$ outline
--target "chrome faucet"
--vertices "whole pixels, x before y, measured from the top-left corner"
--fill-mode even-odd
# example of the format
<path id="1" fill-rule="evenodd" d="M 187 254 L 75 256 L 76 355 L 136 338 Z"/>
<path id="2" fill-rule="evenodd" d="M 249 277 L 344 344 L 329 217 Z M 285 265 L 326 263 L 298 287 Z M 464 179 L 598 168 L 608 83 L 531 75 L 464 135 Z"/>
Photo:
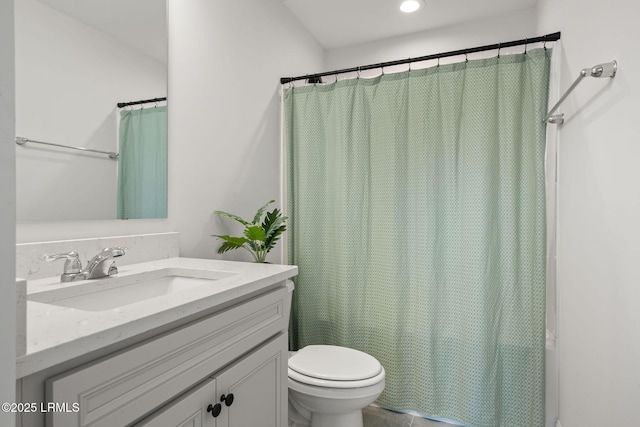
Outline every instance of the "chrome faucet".
<path id="1" fill-rule="evenodd" d="M 61 276 L 61 282 L 67 282 L 108 277 L 118 273 L 114 258 L 125 255 L 127 248 L 121 247 L 116 247 L 112 248 L 106 248 L 92 258 L 83 269 L 77 252 L 73 251 L 65 253 L 44 256 L 46 261 L 51 262 L 60 259 L 66 259 L 63 272 Z"/>

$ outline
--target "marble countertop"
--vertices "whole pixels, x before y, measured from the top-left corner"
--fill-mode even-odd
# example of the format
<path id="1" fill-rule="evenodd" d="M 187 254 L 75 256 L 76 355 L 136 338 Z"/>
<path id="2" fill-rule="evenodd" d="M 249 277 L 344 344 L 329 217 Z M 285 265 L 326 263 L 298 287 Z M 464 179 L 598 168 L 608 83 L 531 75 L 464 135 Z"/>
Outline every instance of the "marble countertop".
<path id="1" fill-rule="evenodd" d="M 17 358 L 16 377 L 21 378 L 82 355 L 117 343 L 182 319 L 267 289 L 297 274 L 298 270 L 296 266 L 251 263 L 189 258 L 171 258 L 119 267 L 119 274 L 106 280 L 116 283 L 135 277 L 152 277 L 160 270 L 169 268 L 205 272 L 214 272 L 219 278 L 209 286 L 197 286 L 167 295 L 158 296 L 112 309 L 99 311 L 88 311 L 40 302 L 32 301 L 52 290 L 70 295 L 85 292 L 97 283 L 91 280 L 68 283 L 59 283 L 59 277 L 35 280 L 27 282 L 27 299 L 26 354 Z"/>

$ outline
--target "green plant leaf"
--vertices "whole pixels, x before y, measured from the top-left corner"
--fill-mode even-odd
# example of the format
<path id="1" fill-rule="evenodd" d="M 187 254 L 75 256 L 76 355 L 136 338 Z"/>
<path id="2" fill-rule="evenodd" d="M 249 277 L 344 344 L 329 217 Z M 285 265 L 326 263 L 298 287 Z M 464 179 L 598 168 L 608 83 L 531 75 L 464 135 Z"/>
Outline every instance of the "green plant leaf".
<path id="1" fill-rule="evenodd" d="M 273 232 L 277 229 L 282 225 L 283 225 L 287 217 L 283 217 L 281 211 L 276 208 L 272 212 L 268 212 L 265 217 L 262 227 L 265 231 L 265 239 L 269 239 Z"/>
<path id="2" fill-rule="evenodd" d="M 234 237 L 227 235 L 213 235 L 225 242 L 218 248 L 218 253 L 222 254 L 223 253 L 234 249 L 243 248 L 245 244 L 249 242 L 246 238 L 240 237 Z"/>
<path id="3" fill-rule="evenodd" d="M 265 240 L 265 246 L 268 252 L 269 251 L 275 246 L 281 235 L 286 229 L 286 226 L 283 225 L 275 230 L 272 234 L 269 239 Z"/>
<path id="4" fill-rule="evenodd" d="M 245 237 L 249 240 L 252 241 L 260 241 L 260 242 L 264 241 L 265 237 L 265 232 L 261 225 L 257 225 L 247 226 L 244 232 Z"/>
<path id="5" fill-rule="evenodd" d="M 267 206 L 275 202 L 275 200 L 271 200 L 269 201 L 259 208 L 253 220 L 253 224 L 259 224 L 260 221 L 265 210 L 266 210 Z"/>
<path id="6" fill-rule="evenodd" d="M 279 239 L 280 235 L 286 230 L 285 222 L 288 217 L 284 217 L 279 209 L 274 209 L 273 211 L 266 214 L 265 219 L 262 226 L 265 231 L 265 248 L 268 252 L 273 248 Z"/>
<path id="7" fill-rule="evenodd" d="M 214 211 L 213 213 L 217 215 L 229 218 L 234 220 L 246 226 L 251 225 L 251 223 L 250 223 L 236 215 L 232 214 L 222 211 Z"/>

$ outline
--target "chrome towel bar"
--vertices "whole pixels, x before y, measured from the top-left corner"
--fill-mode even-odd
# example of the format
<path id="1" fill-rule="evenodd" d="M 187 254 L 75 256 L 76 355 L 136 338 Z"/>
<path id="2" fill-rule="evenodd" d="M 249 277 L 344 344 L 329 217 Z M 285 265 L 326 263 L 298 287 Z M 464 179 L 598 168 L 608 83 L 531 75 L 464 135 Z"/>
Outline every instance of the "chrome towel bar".
<path id="1" fill-rule="evenodd" d="M 98 150 L 81 147 L 77 147 L 58 144 L 47 142 L 33 140 L 23 137 L 16 137 L 15 140 L 16 144 L 20 145 L 24 145 L 28 142 L 33 143 L 59 147 L 64 148 L 89 152 L 93 152 L 103 154 L 105 154 L 111 159 L 117 160 L 119 156 L 119 153 Z"/>

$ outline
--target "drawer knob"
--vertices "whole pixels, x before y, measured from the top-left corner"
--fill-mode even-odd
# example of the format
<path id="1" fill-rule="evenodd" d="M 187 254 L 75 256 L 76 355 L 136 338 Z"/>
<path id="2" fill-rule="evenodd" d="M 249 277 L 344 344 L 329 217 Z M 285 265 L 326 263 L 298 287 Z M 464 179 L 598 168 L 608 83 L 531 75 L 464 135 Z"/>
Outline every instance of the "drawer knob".
<path id="1" fill-rule="evenodd" d="M 220 414 L 222 407 L 220 403 L 216 403 L 215 405 L 209 404 L 207 408 L 207 412 L 211 412 L 211 413 L 214 418 L 218 416 Z"/>
<path id="2" fill-rule="evenodd" d="M 221 396 L 221 402 L 224 402 L 227 407 L 231 406 L 233 403 L 234 399 L 234 395 L 231 393 L 227 395 L 222 394 L 224 395 Z"/>

